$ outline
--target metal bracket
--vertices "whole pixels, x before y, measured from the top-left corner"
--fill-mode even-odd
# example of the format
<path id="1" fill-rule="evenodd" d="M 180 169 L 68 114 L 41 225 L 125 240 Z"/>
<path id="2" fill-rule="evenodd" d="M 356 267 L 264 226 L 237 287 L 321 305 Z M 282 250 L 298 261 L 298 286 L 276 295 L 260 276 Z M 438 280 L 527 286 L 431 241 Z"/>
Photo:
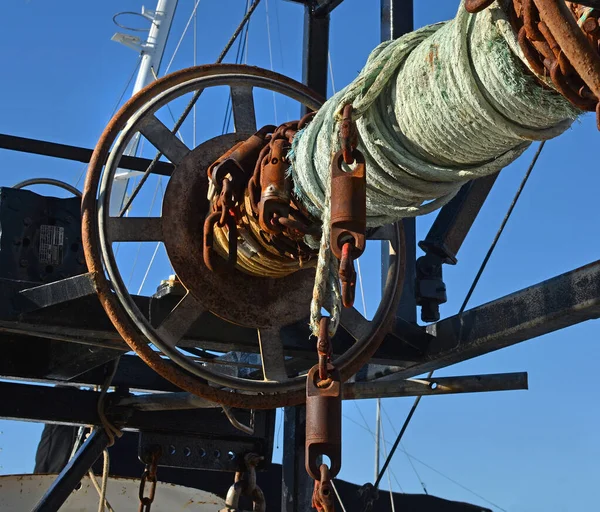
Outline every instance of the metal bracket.
<path id="1" fill-rule="evenodd" d="M 150 460 L 149 454 L 153 448 L 159 445 L 162 451 L 158 466 L 233 472 L 245 470 L 244 456 L 250 452 L 265 456 L 269 455 L 263 441 L 257 438 L 239 439 L 220 439 L 202 436 L 186 436 L 158 433 L 140 432 L 138 452 L 138 457 L 145 464 Z M 258 470 L 264 470 L 269 462 L 262 461 L 258 466 Z"/>

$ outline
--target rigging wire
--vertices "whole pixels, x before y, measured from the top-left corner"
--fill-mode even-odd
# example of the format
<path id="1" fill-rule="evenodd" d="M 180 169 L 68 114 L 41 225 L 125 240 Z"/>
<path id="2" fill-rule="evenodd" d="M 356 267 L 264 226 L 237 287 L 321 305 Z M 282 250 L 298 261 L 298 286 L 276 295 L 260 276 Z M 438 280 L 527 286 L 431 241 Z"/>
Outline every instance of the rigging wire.
<path id="1" fill-rule="evenodd" d="M 451 482 L 493 506 L 504 512 L 508 512 L 505 509 L 487 499 L 475 491 L 457 481 L 408 452 L 403 446 L 399 449 L 408 457 L 415 461 Z M 365 430 L 374 436 L 373 430 L 357 422 L 352 418 L 350 416 L 344 415 L 344 417 L 361 428 Z M 392 423 L 390 422 L 393 431 L 396 432 Z M 392 476 L 395 474 L 390 470 Z M 401 487 L 400 488 L 402 492 L 404 492 Z"/>
<path id="2" fill-rule="evenodd" d="M 163 75 L 167 75 L 176 56 L 178 52 L 184 38 L 196 14 L 198 6 L 201 0 L 196 0 L 191 14 L 187 21 L 187 22 L 174 51 L 168 64 Z"/>
<path id="3" fill-rule="evenodd" d="M 334 482 L 334 479 L 331 479 L 330 482 L 331 484 L 338 501 L 341 507 L 343 512 L 346 512 L 346 508 L 345 508 L 340 495 L 338 492 Z"/>
<path id="4" fill-rule="evenodd" d="M 235 59 L 235 63 L 240 64 L 244 55 L 246 49 L 247 41 L 247 37 L 249 29 L 249 24 L 247 24 L 245 28 L 245 35 L 241 37 L 238 41 L 238 45 Z M 231 97 L 229 94 L 228 98 L 222 127 L 222 134 L 228 133 L 231 122 L 232 116 L 232 108 Z M 245 13 L 246 14 L 250 6 L 250 0 L 246 0 Z M 247 51 L 246 53 L 246 59 L 247 57 Z"/>
<path id="5" fill-rule="evenodd" d="M 216 62 L 217 64 L 221 63 L 233 45 L 258 5 L 261 0 L 254 0 L 248 11 L 236 29 L 234 33 L 219 56 Z M 122 217 L 137 196 L 141 188 L 147 179 L 152 170 L 162 155 L 158 150 L 155 156 L 134 190 L 128 200 L 119 213 L 119 217 Z M 171 132 L 176 133 L 179 129 L 193 108 L 202 93 L 203 89 L 198 89 L 189 102 Z"/>
<path id="6" fill-rule="evenodd" d="M 265 16 L 267 32 L 268 48 L 269 52 L 270 70 L 274 72 L 272 49 L 271 33 L 270 26 L 270 22 L 268 6 L 268 0 L 265 0 Z M 275 125 L 277 126 L 279 124 L 277 118 L 277 111 L 275 91 L 272 91 L 274 112 Z"/>
<path id="7" fill-rule="evenodd" d="M 480 279 L 482 274 L 485 269 L 500 238 L 527 182 L 538 160 L 541 153 L 545 146 L 546 141 L 542 141 L 539 145 L 514 197 L 504 218 L 490 246 L 462 304 L 459 313 L 461 321 L 461 335 L 462 333 L 462 315 Z M 462 336 L 458 336 L 460 341 Z"/>
<path id="8" fill-rule="evenodd" d="M 119 107 L 137 72 L 141 63 L 141 53 L 137 60 L 132 72 L 129 77 L 117 101 L 114 106 L 110 115 L 109 119 L 113 117 Z M 82 169 L 74 186 L 77 188 L 88 167 L 86 163 L 82 168 Z"/>
<path id="9" fill-rule="evenodd" d="M 141 284 L 137 292 L 138 295 L 140 295 L 143 288 L 152 266 L 155 260 L 158 250 L 162 243 L 163 242 L 157 242 L 152 256 L 145 273 Z M 158 179 L 158 185 L 160 186 L 161 196 L 162 198 L 164 195 L 164 191 L 162 185 L 162 179 Z"/>
<path id="10" fill-rule="evenodd" d="M 400 450 L 410 459 L 415 461 L 451 482 L 472 494 L 477 497 L 483 500 L 487 503 L 495 507 L 504 512 L 508 512 L 506 510 L 493 502 L 487 499 L 483 496 L 475 491 L 455 480 L 450 477 L 439 470 L 431 466 L 415 456 L 411 454 L 402 446 L 401 446 Z M 386 413 L 386 416 L 394 433 L 396 432 L 393 424 L 391 420 Z"/>
<path id="11" fill-rule="evenodd" d="M 459 313 L 460 323 L 459 338 L 458 336 L 459 344 L 462 338 L 463 328 L 462 316 L 470 298 L 472 295 L 487 264 L 510 217 L 533 170 L 545 145 L 546 140 L 540 143 L 540 144 L 524 176 L 504 218 L 484 259 L 468 292 L 462 305 Z M 378 477 L 373 487 L 378 488 L 380 481 L 392 458 L 420 402 L 422 396 L 417 396 L 391 450 Z M 426 378 L 431 378 L 435 370 L 431 370 Z"/>
<path id="12" fill-rule="evenodd" d="M 392 512 L 395 512 L 395 506 L 391 480 L 390 473 L 387 473 L 387 475 L 389 490 L 390 500 Z M 387 450 L 386 446 L 385 433 L 384 429 L 383 422 L 380 421 L 378 426 L 381 432 L 381 436 L 383 443 L 384 455 L 388 456 L 387 455 Z M 382 411 L 383 409 L 382 405 L 381 407 Z"/>
<path id="13" fill-rule="evenodd" d="M 362 419 L 364 424 L 359 423 L 349 416 L 343 415 L 346 418 L 353 423 L 364 429 L 370 433 L 375 441 L 375 433 L 371 429 L 368 424 L 360 408 L 354 400 L 354 403 Z M 389 470 L 399 488 L 403 493 L 403 489 L 398 480 L 393 470 Z M 387 450 L 384 444 L 383 448 L 385 456 L 387 456 Z"/>
<path id="14" fill-rule="evenodd" d="M 405 454 L 416 476 L 419 481 L 422 488 L 425 494 L 428 495 L 428 492 L 425 484 L 419 473 L 413 463 L 412 458 L 408 456 L 406 452 L 402 443 L 399 444 L 401 448 Z M 382 406 L 382 411 L 385 416 L 390 424 L 393 430 L 394 427 L 390 417 Z"/>
<path id="15" fill-rule="evenodd" d="M 127 287 L 129 288 L 138 260 L 141 248 L 143 242 L 138 242 L 138 245 L 136 253 L 130 274 L 127 283 Z M 157 181 L 155 189 L 149 210 L 148 216 L 151 216 L 154 207 L 158 192 L 160 187 L 162 188 L 161 182 L 162 180 L 162 175 Z"/>

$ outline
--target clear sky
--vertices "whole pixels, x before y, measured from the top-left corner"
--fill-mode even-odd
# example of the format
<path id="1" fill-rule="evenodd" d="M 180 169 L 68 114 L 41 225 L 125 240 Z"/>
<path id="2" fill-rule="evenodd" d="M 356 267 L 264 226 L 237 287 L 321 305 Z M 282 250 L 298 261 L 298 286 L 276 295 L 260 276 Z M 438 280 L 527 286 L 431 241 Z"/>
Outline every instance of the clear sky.
<path id="1" fill-rule="evenodd" d="M 600 418 L 595 371 L 600 350 L 597 343 L 598 323 L 593 321 L 439 371 L 439 375 L 529 371 L 530 391 L 424 398 L 404 439 L 403 448 L 414 457 L 412 466 L 404 453 L 398 452 L 392 464 L 392 489 L 415 493 L 423 492 L 420 479 L 431 494 L 490 506 L 486 499 L 511 512 L 554 512 L 596 510 L 600 454 L 597 430 Z M 110 19 L 118 11 L 140 11 L 141 0 L 75 1 L 11 0 L 3 5 L 0 35 L 2 66 L 0 85 L 0 132 L 93 148 L 136 64 L 136 53 L 109 40 L 116 29 Z M 477 305 L 595 260 L 600 252 L 597 217 L 600 178 L 595 158 L 599 140 L 593 116 L 586 115 L 568 132 L 547 145 L 506 230 L 469 305 Z M 531 150 L 501 174 L 460 253 L 458 266 L 444 268 L 449 300 L 441 309 L 444 316 L 456 313 L 531 158 Z M 247 63 L 277 70 L 300 80 L 301 75 L 302 7 L 284 0 L 268 0 L 263 0 L 251 23 Z M 335 85 L 338 90 L 354 78 L 380 37 L 378 0 L 345 0 L 332 16 L 331 57 Z M 373 439 L 367 429 L 374 429 L 374 401 L 344 404 L 344 463 L 341 477 L 361 484 L 373 478 Z M 197 63 L 214 62 L 244 12 L 244 0 L 202 0 L 198 6 Z M 81 186 L 82 164 L 0 151 L 0 186 L 8 186 L 28 177 L 51 176 Z M 0 421 L 0 474 L 30 472 L 41 425 Z M 379 259 L 376 249 L 371 247 L 361 262 L 369 317 L 374 313 L 379 297 Z M 457 9 L 458 0 L 419 0 L 415 8 L 415 26 L 451 18 Z M 220 132 L 225 103 L 209 100 L 199 104 L 198 138 Z M 384 400 L 385 441 L 390 445 L 412 402 L 411 398 Z M 180 0 L 163 67 L 168 63 L 192 9 L 193 0 Z M 147 277 L 143 291 L 148 294 L 171 271 L 160 253 Z M 172 71 L 193 64 L 193 38 L 190 30 L 173 62 Z M 131 288 L 140 286 L 153 250 L 144 247 L 131 274 Z M 269 96 L 261 99 L 260 118 L 273 118 L 273 101 Z M 423 239 L 432 217 L 418 220 L 418 236 Z M 278 122 L 288 115 L 288 105 L 278 99 Z M 276 458 L 281 454 L 282 430 L 278 427 Z M 135 247 L 122 255 L 134 261 Z M 191 139 L 191 128 L 183 135 Z"/>

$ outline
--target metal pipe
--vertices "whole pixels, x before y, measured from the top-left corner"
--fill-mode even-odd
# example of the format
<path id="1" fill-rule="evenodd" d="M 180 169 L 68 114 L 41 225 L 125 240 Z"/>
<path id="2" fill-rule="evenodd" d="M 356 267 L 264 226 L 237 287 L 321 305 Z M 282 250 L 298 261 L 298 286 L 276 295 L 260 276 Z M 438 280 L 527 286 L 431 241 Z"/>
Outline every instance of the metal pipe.
<path id="1" fill-rule="evenodd" d="M 114 407 L 127 407 L 142 411 L 155 411 L 196 409 L 207 408 L 221 408 L 220 404 L 202 398 L 193 394 L 184 392 L 175 392 L 171 393 L 156 393 L 127 397 L 120 400 Z"/>
<path id="2" fill-rule="evenodd" d="M 412 396 L 437 395 L 464 393 L 498 391 L 519 390 L 528 389 L 528 381 L 526 372 L 513 373 L 434 378 L 399 380 L 391 380 L 351 383 L 344 385 L 343 400 L 382 398 Z"/>
<path id="3" fill-rule="evenodd" d="M 75 187 L 65 182 L 56 179 L 48 178 L 34 178 L 22 181 L 12 186 L 12 188 L 17 189 L 21 189 L 33 185 L 49 185 L 58 187 L 63 189 L 71 193 L 77 197 L 81 197 L 82 193 Z"/>
<path id="4" fill-rule="evenodd" d="M 93 464 L 107 447 L 109 441 L 104 429 L 100 428 L 94 430 L 72 459 L 67 464 L 33 510 L 32 512 L 57 512 L 68 498 L 72 492 L 86 474 Z"/>
<path id="5" fill-rule="evenodd" d="M 444 377 L 425 379 L 414 379 L 402 380 L 389 376 L 374 381 L 349 383 L 344 385 L 343 400 L 433 395 L 496 391 L 517 390 L 528 389 L 527 372 L 508 373 L 454 377 Z M 129 407 L 142 411 L 157 411 L 208 408 L 219 408 L 219 404 L 206 400 L 190 393 L 180 392 L 173 393 L 157 393 L 123 398 L 115 406 L 120 407 Z M 250 431 L 249 427 L 242 425 L 238 426 L 238 421 L 232 422 L 233 425 L 243 431 Z M 229 419 L 228 408 L 223 407 L 225 413 Z"/>

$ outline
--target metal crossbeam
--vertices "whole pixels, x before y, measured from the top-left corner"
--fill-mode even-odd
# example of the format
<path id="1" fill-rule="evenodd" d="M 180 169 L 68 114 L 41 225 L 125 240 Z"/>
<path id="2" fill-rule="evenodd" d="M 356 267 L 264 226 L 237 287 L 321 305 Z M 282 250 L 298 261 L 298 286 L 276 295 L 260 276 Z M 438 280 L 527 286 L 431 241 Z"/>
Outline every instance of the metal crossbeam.
<path id="1" fill-rule="evenodd" d="M 588 320 L 600 317 L 600 260 L 588 265 L 560 275 L 504 297 L 464 312 L 462 316 L 457 315 L 440 321 L 427 327 L 427 331 L 436 337 L 431 342 L 427 353 L 422 360 L 398 373 L 398 377 L 404 378 L 424 373 L 430 370 L 444 367 L 534 338 Z"/>

